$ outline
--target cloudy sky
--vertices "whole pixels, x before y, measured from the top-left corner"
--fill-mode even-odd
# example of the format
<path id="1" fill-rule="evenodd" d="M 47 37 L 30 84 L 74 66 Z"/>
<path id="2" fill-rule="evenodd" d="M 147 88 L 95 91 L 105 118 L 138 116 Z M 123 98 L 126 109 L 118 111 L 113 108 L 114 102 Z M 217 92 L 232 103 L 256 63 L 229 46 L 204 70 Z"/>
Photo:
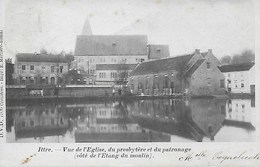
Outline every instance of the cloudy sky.
<path id="1" fill-rule="evenodd" d="M 254 51 L 254 5 L 253 1 L 247 0 L 185 0 L 128 0 L 61 0 L 8 0 L 5 4 L 5 19 L 4 32 L 5 56 L 14 58 L 16 53 L 25 52 L 39 52 L 40 48 L 44 48 L 51 52 L 57 53 L 63 50 L 67 52 L 74 52 L 76 35 L 81 34 L 85 20 L 89 20 L 93 34 L 102 34 L 106 35 L 115 34 L 143 34 L 148 35 L 148 40 L 150 44 L 166 44 L 170 46 L 170 50 L 171 56 L 193 52 L 197 48 L 205 51 L 210 48 L 213 49 L 213 53 L 219 58 L 225 55 L 231 55 L 239 53 L 245 49 L 250 49 Z"/>

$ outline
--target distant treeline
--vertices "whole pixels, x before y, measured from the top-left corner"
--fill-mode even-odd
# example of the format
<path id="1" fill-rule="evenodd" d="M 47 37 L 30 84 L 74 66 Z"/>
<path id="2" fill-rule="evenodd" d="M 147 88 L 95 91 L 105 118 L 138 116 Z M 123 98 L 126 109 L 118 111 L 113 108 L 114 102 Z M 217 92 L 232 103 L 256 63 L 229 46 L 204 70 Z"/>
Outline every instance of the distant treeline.
<path id="1" fill-rule="evenodd" d="M 254 62 L 255 60 L 255 53 L 250 50 L 245 50 L 240 54 L 236 54 L 232 56 L 227 55 L 221 58 L 220 61 L 223 64 L 236 64 L 247 63 Z"/>

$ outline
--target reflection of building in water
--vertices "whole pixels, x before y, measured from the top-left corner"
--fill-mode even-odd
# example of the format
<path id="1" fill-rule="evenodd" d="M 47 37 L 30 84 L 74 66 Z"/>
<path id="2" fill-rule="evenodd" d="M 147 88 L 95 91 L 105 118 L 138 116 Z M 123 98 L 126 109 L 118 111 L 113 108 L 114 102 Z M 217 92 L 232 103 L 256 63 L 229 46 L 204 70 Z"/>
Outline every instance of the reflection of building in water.
<path id="1" fill-rule="evenodd" d="M 230 99 L 227 101 L 226 108 L 226 117 L 224 123 L 224 125 L 229 126 L 234 126 L 242 128 L 249 130 L 255 130 L 255 127 L 252 125 L 251 120 L 252 122 L 252 118 L 251 114 L 254 108 L 254 104 L 253 101 L 254 99 Z"/>
<path id="2" fill-rule="evenodd" d="M 226 112 L 225 103 L 226 100 L 222 99 L 192 99 L 190 105 L 191 110 L 190 115 L 191 122 L 192 128 L 197 129 L 195 130 L 199 133 L 196 135 L 202 135 L 203 140 L 207 139 L 214 140 L 214 137 L 218 132 L 221 129 L 223 121 L 224 121 Z"/>
<path id="3" fill-rule="evenodd" d="M 91 104 L 86 106 L 86 112 L 78 118 L 77 125 L 77 129 L 75 132 L 75 138 L 76 142 L 122 142 L 127 141 L 131 142 L 136 141 L 147 141 L 148 135 L 142 132 L 142 130 L 137 123 L 132 119 L 128 117 L 128 112 L 125 105 L 120 102 L 115 103 L 103 104 Z"/>
<path id="4" fill-rule="evenodd" d="M 69 127 L 69 119 L 57 110 L 57 107 L 53 106 L 26 106 L 28 107 L 23 107 L 16 110 L 14 117 L 14 124 L 16 140 L 20 138 L 38 138 L 38 136 L 41 141 L 45 136 L 55 136 L 64 135 L 67 130 Z"/>
<path id="5" fill-rule="evenodd" d="M 149 141 L 155 141 L 168 142 L 172 140 L 174 135 L 185 139 L 201 141 L 201 137 L 194 135 L 194 129 L 191 128 L 188 120 L 187 119 L 187 112 L 190 110 L 183 101 L 179 100 L 167 99 L 158 99 L 154 100 L 149 100 L 137 101 L 132 105 L 130 113 L 134 118 L 138 120 L 139 125 L 147 131 L 149 132 Z"/>

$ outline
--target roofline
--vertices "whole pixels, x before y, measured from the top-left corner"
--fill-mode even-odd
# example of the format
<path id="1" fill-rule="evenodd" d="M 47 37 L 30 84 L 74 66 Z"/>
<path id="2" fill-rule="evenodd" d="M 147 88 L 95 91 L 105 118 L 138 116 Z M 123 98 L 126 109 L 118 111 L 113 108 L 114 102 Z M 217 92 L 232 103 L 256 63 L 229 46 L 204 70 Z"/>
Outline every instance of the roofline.
<path id="1" fill-rule="evenodd" d="M 161 60 L 174 58 L 179 57 L 192 55 L 196 54 L 193 52 L 189 54 L 178 55 L 173 57 L 174 56 L 165 57 L 158 59 L 150 59 L 141 63 L 140 64 L 148 62 L 157 61 Z"/>
<path id="2" fill-rule="evenodd" d="M 255 62 L 248 62 L 250 63 L 245 63 L 233 64 L 229 64 L 217 66 L 217 67 L 222 73 L 235 72 L 244 71 L 248 71 L 255 66 Z M 222 72 L 220 69 L 221 67 L 228 66 L 234 66 L 245 65 L 243 64 L 248 64 L 248 65 L 252 64 L 252 66 L 247 70 L 234 70 Z"/>
<path id="3" fill-rule="evenodd" d="M 88 36 L 95 37 L 99 36 L 97 37 L 110 37 L 117 36 L 118 37 L 123 36 L 127 36 L 131 37 L 132 36 L 133 37 L 138 36 L 141 37 L 141 36 L 145 37 L 143 36 L 148 37 L 148 35 L 142 34 L 138 34 L 136 35 L 77 35 L 77 37 L 82 37 L 80 36 L 84 37 L 83 36 L 87 37 Z"/>
<path id="4" fill-rule="evenodd" d="M 94 57 L 99 56 L 114 56 L 112 55 L 117 56 L 126 56 L 124 55 L 130 56 L 143 55 L 148 55 L 148 51 L 147 54 L 106 54 L 102 55 L 104 54 L 100 55 L 74 55 L 74 57 L 77 56 L 96 56 Z"/>

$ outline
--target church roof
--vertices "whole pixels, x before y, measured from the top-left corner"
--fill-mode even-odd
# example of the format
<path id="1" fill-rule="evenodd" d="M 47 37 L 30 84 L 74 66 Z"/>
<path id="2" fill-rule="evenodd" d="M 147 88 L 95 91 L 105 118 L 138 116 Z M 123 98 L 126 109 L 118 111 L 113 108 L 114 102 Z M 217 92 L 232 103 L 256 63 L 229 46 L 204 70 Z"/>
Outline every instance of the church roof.
<path id="1" fill-rule="evenodd" d="M 77 38 L 75 49 L 75 56 L 100 56 L 119 55 L 117 56 L 124 55 L 146 55 L 147 53 L 147 36 L 145 35 L 78 35 Z"/>

